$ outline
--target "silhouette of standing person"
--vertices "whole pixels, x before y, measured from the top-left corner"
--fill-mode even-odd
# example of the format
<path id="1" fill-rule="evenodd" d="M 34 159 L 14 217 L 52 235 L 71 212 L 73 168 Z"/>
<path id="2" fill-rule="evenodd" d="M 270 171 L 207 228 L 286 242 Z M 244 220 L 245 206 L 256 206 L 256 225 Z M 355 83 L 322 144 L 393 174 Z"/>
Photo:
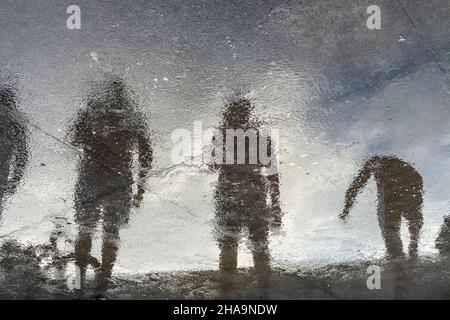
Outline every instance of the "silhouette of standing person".
<path id="1" fill-rule="evenodd" d="M 100 297 L 106 294 L 108 284 L 116 258 L 119 242 L 119 231 L 128 221 L 133 199 L 135 206 L 139 206 L 144 192 L 143 188 L 138 183 L 138 191 L 134 198 L 132 189 L 133 179 L 132 167 L 133 159 L 133 154 L 137 153 L 139 165 L 139 179 L 144 179 L 151 167 L 152 159 L 152 149 L 147 126 L 144 117 L 137 109 L 130 92 L 123 80 L 117 77 L 113 77 L 103 82 L 91 91 L 87 99 L 86 108 L 80 111 L 71 131 L 73 144 L 83 147 L 84 153 L 78 167 L 79 172 L 75 195 L 76 222 L 79 227 L 79 233 L 75 245 L 75 256 L 76 264 L 80 269 L 81 278 L 80 283 L 84 285 L 86 270 L 89 264 L 97 267 L 96 276 L 96 291 Z M 97 263 L 90 255 L 93 231 L 100 220 L 102 220 L 102 255 L 101 262 Z M 100 163 L 107 168 L 100 167 Z"/>
<path id="2" fill-rule="evenodd" d="M 410 236 L 409 254 L 409 258 L 413 259 L 417 258 L 417 250 L 421 229 L 423 224 L 422 209 L 422 203 L 423 185 L 422 178 L 418 172 L 408 163 L 393 156 L 374 156 L 365 163 L 357 176 L 348 189 L 345 196 L 345 206 L 340 218 L 345 220 L 357 196 L 372 175 L 373 175 L 377 185 L 378 195 L 378 220 L 382 235 L 385 242 L 388 257 L 392 259 L 403 259 L 404 255 L 400 232 L 401 221 L 402 217 L 408 221 L 409 232 Z"/>
<path id="3" fill-rule="evenodd" d="M 17 98 L 14 89 L 7 85 L 0 84 L 0 165 L 0 218 L 1 218 L 5 200 L 15 192 L 24 175 L 25 170 L 28 160 L 27 133 L 27 129 L 17 108 Z"/>
<path id="4" fill-rule="evenodd" d="M 277 172 L 272 172 L 266 176 L 262 173 L 267 166 L 258 161 L 252 165 L 249 161 L 249 139 L 245 144 L 245 163 L 236 163 L 232 164 L 218 163 L 213 166 L 218 172 L 218 179 L 214 196 L 216 212 L 216 227 L 217 241 L 220 251 L 219 268 L 223 275 L 228 277 L 237 272 L 238 247 L 243 231 L 247 231 L 251 246 L 254 264 L 254 269 L 257 276 L 262 279 L 268 276 L 270 269 L 269 264 L 270 260 L 268 235 L 271 228 L 279 228 L 281 224 L 281 214 L 279 198 L 279 176 Z M 227 129 L 258 130 L 258 124 L 251 120 L 253 106 L 249 99 L 238 96 L 229 100 L 222 114 L 222 121 L 219 129 L 223 139 L 212 143 L 223 147 L 224 155 L 227 137 L 226 133 Z M 272 150 L 270 140 L 267 146 L 269 155 Z M 267 138 L 260 133 L 258 139 L 258 147 L 260 139 Z M 237 138 L 234 142 L 234 149 L 237 153 Z M 235 163 L 238 157 L 234 153 Z"/>

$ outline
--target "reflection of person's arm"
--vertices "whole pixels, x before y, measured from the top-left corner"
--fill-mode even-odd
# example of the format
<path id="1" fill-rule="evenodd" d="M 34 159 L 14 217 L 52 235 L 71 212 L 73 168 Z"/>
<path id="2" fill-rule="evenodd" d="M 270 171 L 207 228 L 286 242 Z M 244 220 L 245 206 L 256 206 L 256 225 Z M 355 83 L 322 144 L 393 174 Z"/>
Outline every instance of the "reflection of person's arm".
<path id="1" fill-rule="evenodd" d="M 282 223 L 282 215 L 280 202 L 279 175 L 278 161 L 276 160 L 277 155 L 272 153 L 276 152 L 276 147 L 273 143 L 270 135 L 264 135 L 258 139 L 267 139 L 267 154 L 271 159 L 270 163 L 264 165 L 267 173 L 268 190 L 271 204 L 272 220 L 272 227 L 276 229 L 280 228 Z M 274 159 L 276 161 L 273 163 Z M 259 154 L 259 148 L 258 151 Z"/>
<path id="2" fill-rule="evenodd" d="M 149 137 L 146 132 L 141 132 L 138 137 L 138 143 L 139 175 L 139 179 L 144 179 L 148 174 L 151 168 L 153 159 L 153 152 Z"/>
<path id="3" fill-rule="evenodd" d="M 87 135 L 92 134 L 91 124 L 92 120 L 88 118 L 87 112 L 83 111 L 78 114 L 78 115 L 74 123 L 72 124 L 67 133 L 66 138 L 71 143 L 77 145 L 81 145 L 85 144 Z"/>
<path id="4" fill-rule="evenodd" d="M 136 207 L 139 207 L 143 199 L 143 194 L 145 193 L 144 184 L 145 186 L 145 181 L 151 168 L 153 159 L 153 152 L 149 137 L 146 132 L 140 132 L 138 136 L 138 140 L 137 142 L 139 167 L 137 187 L 138 187 L 137 193 L 134 197 L 134 203 Z"/>
<path id="5" fill-rule="evenodd" d="M 14 147 L 13 151 L 14 161 L 12 165 L 12 174 L 11 179 L 9 182 L 9 189 L 10 193 L 13 193 L 22 179 L 25 171 L 26 166 L 28 162 L 28 149 L 26 132 L 26 128 L 22 124 L 16 123 L 13 130 L 14 132 Z"/>
<path id="6" fill-rule="evenodd" d="M 363 167 L 359 172 L 352 182 L 350 186 L 346 192 L 345 199 L 345 205 L 343 211 L 339 217 L 344 220 L 345 220 L 347 216 L 355 201 L 356 197 L 365 185 L 369 179 L 371 175 L 372 166 L 371 166 L 370 162 L 366 162 Z"/>
<path id="7" fill-rule="evenodd" d="M 271 207 L 273 226 L 274 228 L 278 228 L 281 226 L 282 220 L 282 215 L 280 203 L 279 177 L 279 175 L 277 174 L 272 174 L 267 177 L 268 183 L 269 194 L 271 202 Z"/>
<path id="8" fill-rule="evenodd" d="M 205 155 L 205 158 L 208 159 L 207 164 L 208 168 L 212 171 L 217 171 L 221 169 L 223 162 L 224 164 L 225 147 L 224 147 L 226 142 L 224 132 L 226 131 L 222 130 L 222 141 L 218 141 L 217 139 L 212 139 L 210 147 L 204 152 L 206 152 L 210 153 Z M 220 154 L 221 153 L 217 154 L 216 153 L 219 149 L 222 153 L 222 159 L 219 158 Z"/>
<path id="9" fill-rule="evenodd" d="M 279 207 L 280 205 L 279 199 L 280 195 L 279 184 L 279 176 L 278 174 L 274 174 L 269 176 L 268 175 L 267 179 L 269 183 L 269 192 L 272 205 L 272 206 L 276 206 Z"/>

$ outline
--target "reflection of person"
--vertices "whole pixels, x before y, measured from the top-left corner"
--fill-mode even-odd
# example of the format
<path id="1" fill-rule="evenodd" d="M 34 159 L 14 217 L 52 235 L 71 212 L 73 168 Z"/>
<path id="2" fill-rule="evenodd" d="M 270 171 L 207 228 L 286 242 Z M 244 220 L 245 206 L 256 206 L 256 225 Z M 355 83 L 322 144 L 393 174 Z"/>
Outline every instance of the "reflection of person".
<path id="1" fill-rule="evenodd" d="M 16 95 L 13 89 L 6 85 L 0 85 L 0 175 L 0 216 L 1 218 L 4 202 L 7 197 L 12 195 L 16 190 L 23 177 L 28 158 L 27 139 L 27 130 L 17 109 L 17 100 Z"/>
<path id="2" fill-rule="evenodd" d="M 83 157 L 78 165 L 79 174 L 75 194 L 76 221 L 79 226 L 79 233 L 75 246 L 76 263 L 81 270 L 81 283 L 83 284 L 87 266 L 95 261 L 90 255 L 92 243 L 92 233 L 99 220 L 103 219 L 103 232 L 102 259 L 96 277 L 96 289 L 102 296 L 106 291 L 108 281 L 111 275 L 118 248 L 119 230 L 128 220 L 132 202 L 132 172 L 133 152 L 137 152 L 140 166 L 139 178 L 143 179 L 147 174 L 152 162 L 152 150 L 144 117 L 138 111 L 127 88 L 121 79 L 115 78 L 104 81 L 100 87 L 93 90 L 87 100 L 87 107 L 80 112 L 71 130 L 73 144 L 81 146 L 84 150 Z M 134 198 L 136 206 L 140 204 L 144 190 L 138 185 L 138 193 Z"/>
<path id="3" fill-rule="evenodd" d="M 269 261 L 268 236 L 271 227 L 278 228 L 281 224 L 281 214 L 279 198 L 279 178 L 278 173 L 271 172 L 268 176 L 263 174 L 265 166 L 258 160 L 256 164 L 249 164 L 248 159 L 249 147 L 247 142 L 246 151 L 246 164 L 215 164 L 214 166 L 219 175 L 214 197 L 216 210 L 217 240 L 220 251 L 220 258 L 219 267 L 222 272 L 233 273 L 237 270 L 238 244 L 245 228 L 248 232 L 254 263 L 254 268 L 257 275 L 265 276 L 269 271 Z M 223 146 L 226 145 L 225 129 L 258 129 L 257 125 L 253 124 L 250 119 L 253 107 L 250 101 L 245 98 L 239 97 L 229 101 L 225 108 L 220 128 L 223 136 Z M 269 141 L 267 153 L 271 152 L 271 146 Z M 260 132 L 259 139 L 265 138 Z M 237 151 L 236 141 L 234 141 L 235 147 Z M 267 200 L 269 195 L 270 201 Z"/>
<path id="4" fill-rule="evenodd" d="M 401 218 L 408 220 L 410 237 L 409 256 L 411 260 L 417 257 L 417 249 L 421 228 L 423 224 L 422 210 L 422 201 L 423 185 L 421 175 L 409 164 L 393 156 L 374 156 L 366 162 L 356 178 L 353 181 L 346 193 L 345 200 L 345 206 L 340 218 L 345 220 L 354 202 L 357 195 L 362 189 L 373 174 L 377 185 L 378 195 L 378 217 L 379 223 L 386 247 L 388 256 L 393 259 L 404 257 L 400 232 Z"/>
<path id="5" fill-rule="evenodd" d="M 439 251 L 442 256 L 450 257 L 450 216 L 446 216 L 445 218 L 444 216 L 444 221 L 443 225 L 442 225 L 438 236 L 436 240 L 436 247 Z"/>

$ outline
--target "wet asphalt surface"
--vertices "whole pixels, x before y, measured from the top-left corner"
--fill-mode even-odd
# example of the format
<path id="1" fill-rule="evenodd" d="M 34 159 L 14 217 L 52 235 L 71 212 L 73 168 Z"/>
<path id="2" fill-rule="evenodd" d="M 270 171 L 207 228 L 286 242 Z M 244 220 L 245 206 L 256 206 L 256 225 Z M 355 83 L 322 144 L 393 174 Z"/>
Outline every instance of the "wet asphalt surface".
<path id="1" fill-rule="evenodd" d="M 450 6 L 445 0 L 341 1 L 76 1 L 81 10 L 81 30 L 69 30 L 66 25 L 68 1 L 2 1 L 0 16 L 0 298 L 65 299 L 103 297 L 114 299 L 218 298 L 323 299 L 371 298 L 384 299 L 449 298 L 450 204 L 449 189 L 450 121 Z M 276 171 L 261 163 L 211 165 L 200 161 L 174 161 L 173 133 L 183 129 L 191 135 L 195 159 L 203 154 L 193 131 L 200 120 L 204 130 L 214 128 L 221 132 L 231 129 L 279 130 L 279 139 L 268 145 L 278 150 Z M 369 30 L 366 25 L 368 4 L 377 4 L 381 10 L 381 30 Z M 367 289 L 368 266 L 381 266 L 381 289 Z M 203 146 L 213 141 L 203 138 Z"/>

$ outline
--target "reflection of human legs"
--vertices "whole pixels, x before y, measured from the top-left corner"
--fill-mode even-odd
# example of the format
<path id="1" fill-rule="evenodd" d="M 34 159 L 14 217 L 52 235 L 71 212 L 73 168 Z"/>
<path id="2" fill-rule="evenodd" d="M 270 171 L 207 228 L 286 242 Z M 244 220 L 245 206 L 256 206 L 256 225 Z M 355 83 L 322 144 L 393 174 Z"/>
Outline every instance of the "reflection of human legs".
<path id="1" fill-rule="evenodd" d="M 92 261 L 91 253 L 92 243 L 92 237 L 100 217 L 101 209 L 101 203 L 98 197 L 99 193 L 98 187 L 95 183 L 96 171 L 88 166 L 82 165 L 80 168 L 78 180 L 75 190 L 75 221 L 78 226 L 78 235 L 75 244 L 75 248 L 74 252 L 75 256 L 75 263 L 80 272 L 80 278 L 78 283 L 76 289 L 81 289 L 76 291 L 80 296 L 82 298 L 85 281 L 86 272 L 89 265 Z"/>
<path id="2" fill-rule="evenodd" d="M 96 287 L 97 293 L 102 294 L 106 293 L 108 287 L 108 283 L 110 278 L 112 274 L 112 270 L 116 259 L 118 247 L 119 235 L 119 227 L 113 223 L 105 222 L 103 228 L 102 260 L 100 268 L 96 276 Z"/>
<path id="3" fill-rule="evenodd" d="M 413 213 L 413 214 L 409 219 L 409 231 L 410 235 L 409 254 L 409 259 L 414 260 L 416 260 L 418 255 L 418 245 L 420 234 L 421 229 L 423 225 L 423 219 L 421 209 L 419 206 Z"/>
<path id="4" fill-rule="evenodd" d="M 270 257 L 268 245 L 268 228 L 266 219 L 256 217 L 258 218 L 254 218 L 249 226 L 249 237 L 251 242 L 255 273 L 260 274 L 265 274 L 269 272 L 270 268 L 269 264 L 270 260 Z"/>
<path id="5" fill-rule="evenodd" d="M 248 228 L 249 232 L 249 237 L 251 244 L 251 248 L 253 257 L 255 274 L 257 279 L 257 283 L 262 297 L 265 297 L 265 290 L 268 289 L 270 278 L 270 256 L 268 244 L 268 234 L 269 230 L 268 221 L 264 216 L 253 216 L 249 222 Z M 259 210 L 251 214 L 256 215 L 261 214 L 261 210 Z"/>
<path id="6" fill-rule="evenodd" d="M 83 289 L 85 282 L 85 277 L 87 268 L 91 260 L 92 236 L 95 230 L 96 225 L 99 218 L 100 208 L 97 200 L 92 202 L 84 203 L 77 202 L 76 207 L 76 223 L 78 224 L 79 230 L 78 236 L 75 243 L 75 264 L 80 270 L 79 289 Z"/>
<path id="7" fill-rule="evenodd" d="M 215 195 L 216 205 L 216 223 L 217 243 L 220 251 L 219 260 L 219 270 L 223 273 L 233 273 L 237 271 L 238 246 L 242 225 L 242 217 L 240 203 L 237 199 L 238 194 L 236 190 L 236 187 L 228 182 L 218 184 Z"/>
<path id="8" fill-rule="evenodd" d="M 81 276 L 80 283 L 81 287 L 77 289 L 82 289 L 84 285 L 86 271 L 89 263 L 90 257 L 90 253 L 92 246 L 92 236 L 93 228 L 88 227 L 84 225 L 79 227 L 79 233 L 75 243 L 75 262 L 76 266 L 80 269 L 80 278 Z"/>
<path id="9" fill-rule="evenodd" d="M 96 276 L 96 290 L 98 294 L 103 295 L 106 293 L 116 259 L 119 246 L 120 237 L 119 232 L 121 227 L 128 222 L 131 207 L 132 191 L 131 187 L 125 187 L 116 192 L 103 198 L 102 202 L 103 204 L 104 212 L 102 252 L 102 260 L 100 268 Z"/>
<path id="10" fill-rule="evenodd" d="M 385 242 L 387 257 L 393 273 L 394 285 L 394 299 L 401 299 L 405 297 L 406 284 L 406 280 L 404 268 L 404 254 L 400 232 L 401 224 L 401 212 L 399 212 L 398 208 L 392 208 L 388 205 L 384 206 L 379 206 L 379 210 L 378 215 L 382 236 Z"/>
<path id="11" fill-rule="evenodd" d="M 386 248 L 387 255 L 389 259 L 396 259 L 404 257 L 403 248 L 400 234 L 401 218 L 400 211 L 393 209 L 388 206 L 380 205 L 378 209 L 378 213 L 379 223 Z"/>
<path id="12" fill-rule="evenodd" d="M 221 294 L 225 298 L 230 298 L 236 294 L 236 281 L 234 281 L 235 276 L 237 273 L 238 247 L 240 228 L 235 227 L 232 231 L 228 228 L 227 230 L 227 234 L 222 234 L 218 237 L 217 241 L 220 252 L 219 259 L 220 282 L 220 286 Z"/>
<path id="13" fill-rule="evenodd" d="M 225 298 L 234 297 L 237 292 L 236 287 L 237 283 L 235 280 L 237 274 L 238 256 L 238 248 L 241 232 L 241 218 L 238 211 L 226 209 L 220 206 L 220 210 L 216 214 L 217 223 L 216 227 L 217 237 L 217 242 L 220 252 L 219 256 L 220 286 L 220 294 Z"/>
<path id="14" fill-rule="evenodd" d="M 238 243 L 239 239 L 234 235 L 221 235 L 218 240 L 218 246 L 220 250 L 219 263 L 219 268 L 221 272 L 232 273 L 237 271 L 238 247 Z M 238 233 L 236 229 L 236 231 L 232 233 Z"/>
<path id="15" fill-rule="evenodd" d="M 223 210 L 217 213 L 217 231 L 218 235 L 217 240 L 218 246 L 220 250 L 219 263 L 219 270 L 223 273 L 235 273 L 237 270 L 238 248 L 241 230 L 241 221 L 242 219 L 237 208 L 222 208 Z"/>

